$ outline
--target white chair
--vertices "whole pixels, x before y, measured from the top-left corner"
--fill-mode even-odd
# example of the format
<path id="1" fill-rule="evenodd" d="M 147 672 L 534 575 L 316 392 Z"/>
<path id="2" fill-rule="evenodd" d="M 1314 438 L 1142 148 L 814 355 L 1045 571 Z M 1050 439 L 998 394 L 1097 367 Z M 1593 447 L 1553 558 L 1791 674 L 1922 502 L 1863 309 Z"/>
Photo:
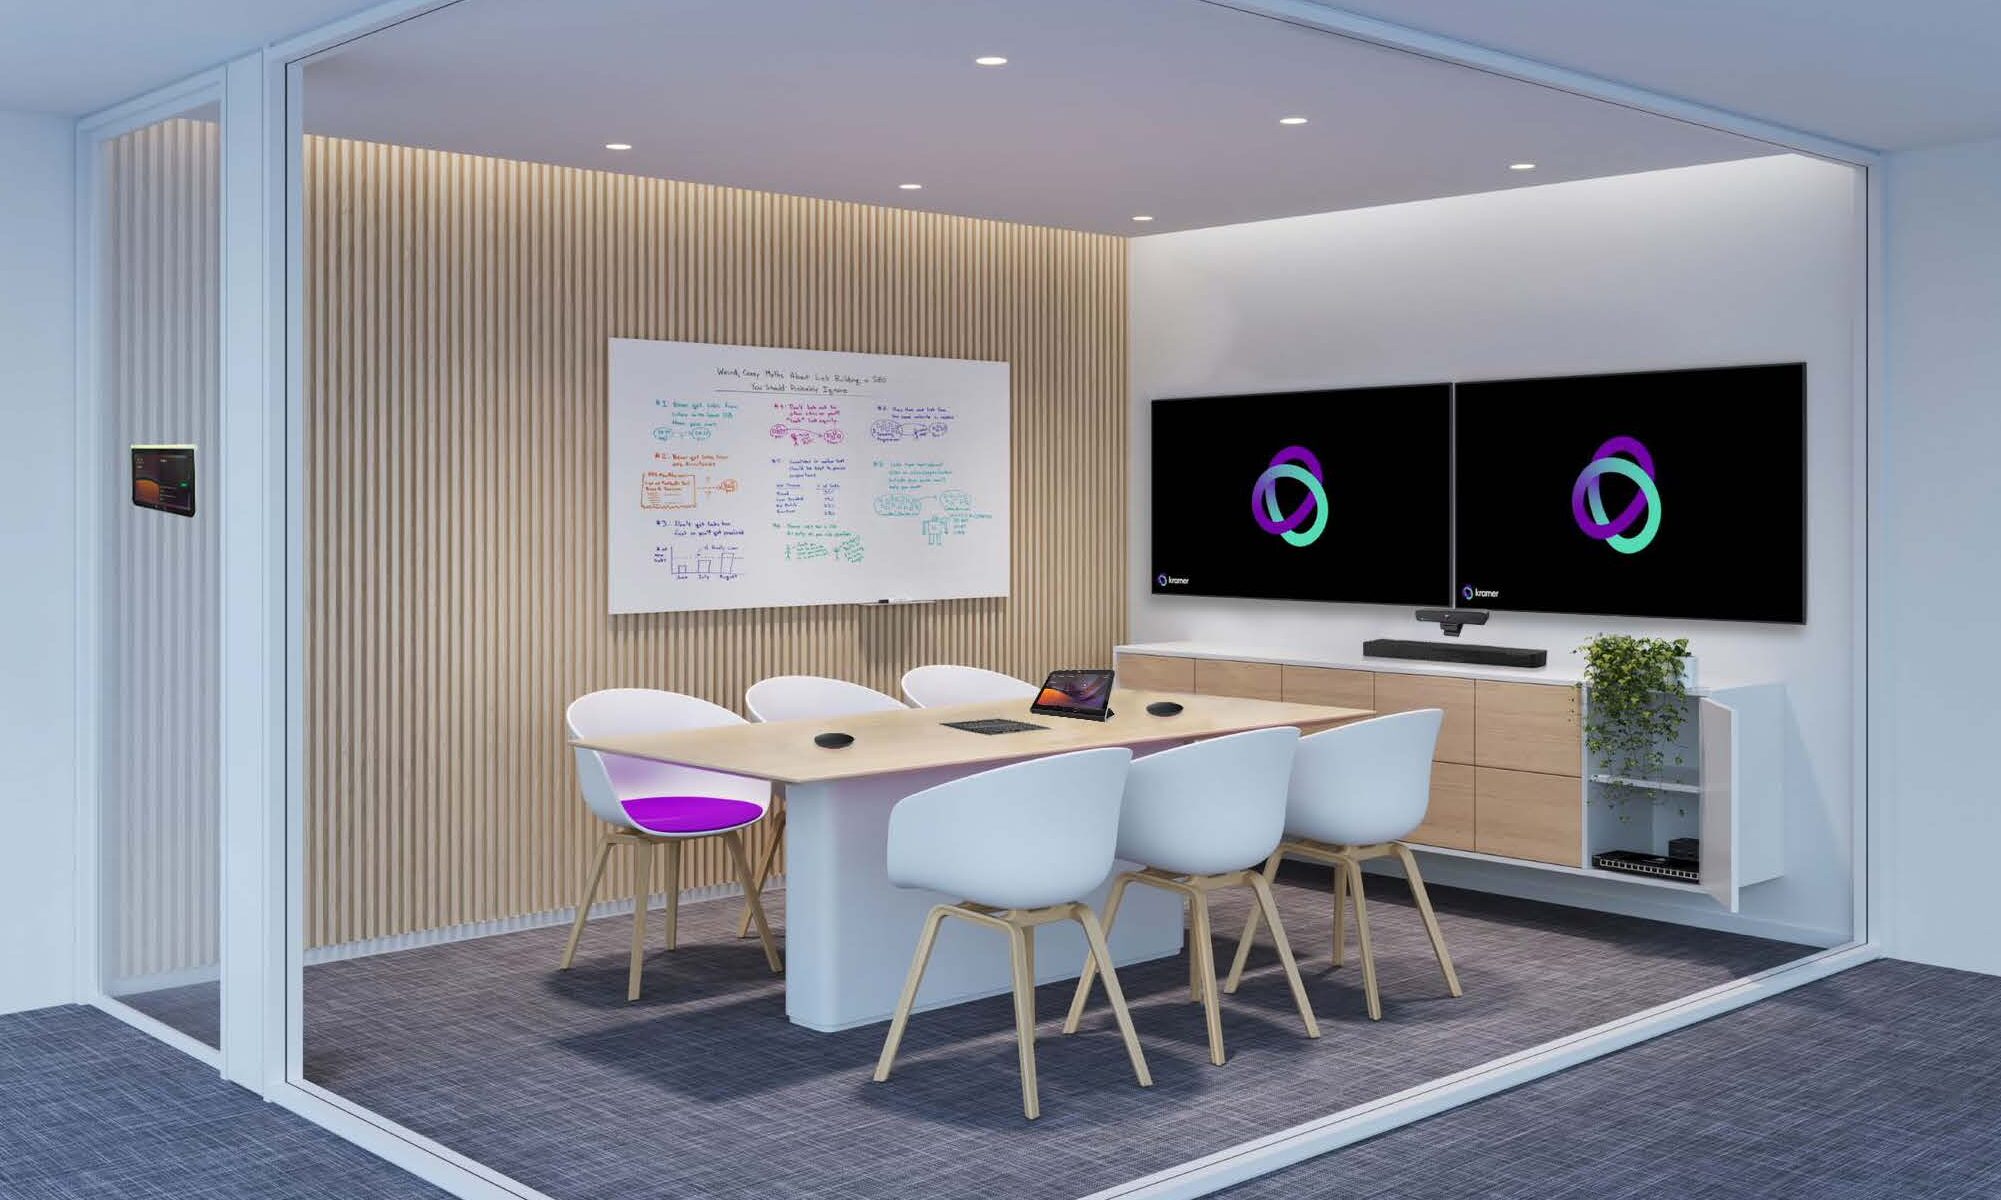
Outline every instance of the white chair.
<path id="1" fill-rule="evenodd" d="M 1263 877 L 1274 878 L 1282 858 L 1290 856 L 1335 866 L 1332 959 L 1337 967 L 1344 962 L 1346 897 L 1352 894 L 1369 1017 L 1380 1021 L 1381 1011 L 1363 889 L 1362 861 L 1394 854 L 1400 861 L 1452 996 L 1463 994 L 1414 857 L 1402 840 L 1424 821 L 1429 802 L 1432 758 L 1443 717 L 1442 709 L 1424 709 L 1361 721 L 1306 737 L 1299 743 L 1287 806 L 1285 838 L 1266 863 Z M 1248 919 L 1225 990 L 1237 990 L 1260 917 L 1255 908 Z"/>
<path id="2" fill-rule="evenodd" d="M 914 668 L 903 676 L 900 683 L 901 690 L 911 705 L 926 708 L 978 703 L 1005 703 L 1032 699 L 1039 690 L 1035 684 L 1001 673 L 976 667 L 948 664 L 934 664 Z"/>
<path id="3" fill-rule="evenodd" d="M 904 709 L 905 705 L 894 697 L 859 684 L 835 678 L 806 675 L 787 675 L 762 679 L 745 690 L 745 706 L 753 721 L 764 722 L 831 718 L 881 711 Z M 786 814 L 782 804 L 773 816 L 766 845 L 746 886 L 747 895 L 761 895 L 776 858 L 786 827 Z M 748 936 L 752 915 L 748 904 L 739 921 L 738 937 Z"/>
<path id="4" fill-rule="evenodd" d="M 1273 938 L 1309 1037 L 1318 1039 L 1320 1031 L 1296 966 L 1267 879 L 1257 871 L 1278 846 L 1285 829 L 1287 790 L 1300 731 L 1282 726 L 1191 743 L 1135 760 L 1128 774 L 1119 824 L 1117 858 L 1146 865 L 1140 870 L 1121 873 L 1113 883 L 1104 914 L 1105 929 L 1112 929 L 1124 891 L 1131 883 L 1157 887 L 1184 896 L 1190 909 L 1190 995 L 1205 1005 L 1211 1063 L 1225 1063 L 1208 895 L 1226 887 L 1250 887 L 1256 911 L 1272 926 Z M 1093 965 L 1086 961 L 1063 1032 L 1076 1032 L 1094 981 Z"/>
<path id="5" fill-rule="evenodd" d="M 766 817 L 771 801 L 770 785 L 760 780 L 576 748 L 579 784 L 588 807 L 608 826 L 584 888 L 559 969 L 569 969 L 613 846 L 632 845 L 635 854 L 634 917 L 627 1000 L 639 999 L 654 847 L 667 847 L 666 914 L 667 949 L 676 949 L 682 848 L 686 842 L 713 837 L 723 840 L 749 897 L 750 917 L 755 921 L 772 972 L 783 970 L 776 945 L 755 891 L 748 887 L 751 874 L 740 831 Z M 654 689 L 624 688 L 595 691 L 571 703 L 565 719 L 571 739 L 591 739 L 625 734 L 746 724 L 737 714 L 695 697 Z"/>
<path id="6" fill-rule="evenodd" d="M 1113 868 L 1123 784 L 1131 753 L 1123 748 L 1105 748 L 1035 759 L 957 779 L 906 797 L 892 811 L 888 835 L 888 875 L 897 886 L 934 890 L 965 899 L 932 907 L 923 925 L 912 965 L 873 1076 L 877 1083 L 887 1080 L 942 922 L 948 915 L 1005 932 L 1010 944 L 1023 1108 L 1029 1120 L 1040 1116 L 1035 1064 L 1034 929 L 1042 924 L 1071 919 L 1082 925 L 1090 953 L 1102 971 L 1118 1026 L 1141 1087 L 1152 1084 L 1097 917 L 1080 899 L 1102 884 Z"/>

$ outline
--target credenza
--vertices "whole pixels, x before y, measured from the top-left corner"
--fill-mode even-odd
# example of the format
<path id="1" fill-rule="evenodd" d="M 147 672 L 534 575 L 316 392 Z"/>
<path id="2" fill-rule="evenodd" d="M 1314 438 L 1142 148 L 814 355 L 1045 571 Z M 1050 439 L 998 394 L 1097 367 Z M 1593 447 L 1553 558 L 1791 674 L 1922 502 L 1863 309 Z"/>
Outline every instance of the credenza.
<path id="1" fill-rule="evenodd" d="M 1364 708 L 1386 713 L 1436 707 L 1445 714 L 1432 768 L 1432 791 L 1427 818 L 1409 840 L 1424 851 L 1599 878 L 1622 884 L 1700 892 L 1734 912 L 1742 889 L 1783 873 L 1783 686 L 1772 684 L 1689 688 L 1687 720 L 1657 779 L 1625 779 L 1589 757 L 1583 736 L 1590 698 L 1578 672 L 1552 668 L 1534 670 L 1322 655 L 1185 642 L 1118 645 L 1114 655 L 1121 685 L 1145 689 Z M 1700 838 L 1700 877 L 1690 881 L 1597 868 L 1593 857 L 1617 849 L 1665 856 L 1670 840 Z"/>

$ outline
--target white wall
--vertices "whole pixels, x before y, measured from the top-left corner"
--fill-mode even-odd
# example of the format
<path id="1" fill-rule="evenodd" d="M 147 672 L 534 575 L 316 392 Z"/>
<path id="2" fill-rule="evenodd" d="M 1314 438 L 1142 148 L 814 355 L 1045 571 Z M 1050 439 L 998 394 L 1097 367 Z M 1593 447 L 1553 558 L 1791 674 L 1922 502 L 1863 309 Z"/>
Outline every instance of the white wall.
<path id="1" fill-rule="evenodd" d="M 0 510 L 0 713 L 0 901 L 0 1013 L 64 1002 L 73 998 L 75 838 L 73 352 L 73 221 L 72 122 L 66 118 L 0 113 L 0 425 L 9 440 L 7 502 Z"/>
<path id="2" fill-rule="evenodd" d="M 1595 632 L 1689 635 L 1705 682 L 1783 681 L 1789 688 L 1785 876 L 1743 892 L 1743 917 L 1731 919 L 1705 898 L 1511 868 L 1439 861 L 1438 878 L 1821 943 L 1844 941 L 1850 932 L 1853 782 L 1855 523 L 1859 505 L 1854 442 L 1856 319 L 1864 241 L 1856 173 L 1812 159 L 1776 157 L 1143 238 L 1133 244 L 1134 491 L 1130 604 L 1135 641 L 1186 639 L 1249 647 L 1285 646 L 1353 657 L 1368 636 L 1435 637 L 1405 609 L 1150 596 L 1148 588 L 1150 449 L 1146 402 L 1156 397 L 1804 360 L 1809 364 L 1809 623 L 1805 628 L 1502 614 L 1464 639 L 1549 648 L 1555 662 Z"/>
<path id="3" fill-rule="evenodd" d="M 2001 735 L 2001 611 L 2001 477 L 1994 464 L 2001 441 L 2001 140 L 1895 154 L 1886 178 L 1885 398 L 1880 439 L 1881 539 L 1873 566 L 1878 583 L 1879 670 L 1871 706 L 1880 760 L 1873 803 L 1882 816 L 1878 853 L 1885 856 L 1882 903 L 1892 953 L 1920 961 L 2001 974 L 2001 937 L 1994 932 L 2001 891 L 1994 855 L 2001 846 L 2001 786 L 1992 760 Z"/>

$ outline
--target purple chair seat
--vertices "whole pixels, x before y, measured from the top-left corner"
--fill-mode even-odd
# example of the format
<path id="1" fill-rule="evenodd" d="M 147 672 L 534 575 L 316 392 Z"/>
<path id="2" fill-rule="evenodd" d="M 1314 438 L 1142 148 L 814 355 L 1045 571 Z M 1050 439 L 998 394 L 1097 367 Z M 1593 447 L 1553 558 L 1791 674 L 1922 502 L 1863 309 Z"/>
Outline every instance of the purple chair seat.
<path id="1" fill-rule="evenodd" d="M 749 801 L 711 796 L 656 796 L 622 800 L 621 805 L 628 817 L 638 828 L 661 834 L 697 834 L 723 831 L 751 824 L 763 815 L 762 807 Z"/>

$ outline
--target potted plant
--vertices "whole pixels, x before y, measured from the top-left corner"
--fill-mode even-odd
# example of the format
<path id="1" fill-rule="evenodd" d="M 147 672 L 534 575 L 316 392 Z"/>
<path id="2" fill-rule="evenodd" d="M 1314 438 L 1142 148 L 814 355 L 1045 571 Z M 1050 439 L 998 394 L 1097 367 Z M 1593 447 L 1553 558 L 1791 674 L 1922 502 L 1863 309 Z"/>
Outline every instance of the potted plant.
<path id="1" fill-rule="evenodd" d="M 1587 692 L 1585 736 L 1588 753 L 1615 778 L 1624 781 L 1660 781 L 1667 765 L 1667 750 L 1678 738 L 1687 716 L 1688 640 L 1604 634 L 1590 639 L 1579 648 L 1586 659 L 1582 686 Z M 1648 789 L 1627 782 L 1610 785 L 1608 800 L 1623 800 Z"/>

